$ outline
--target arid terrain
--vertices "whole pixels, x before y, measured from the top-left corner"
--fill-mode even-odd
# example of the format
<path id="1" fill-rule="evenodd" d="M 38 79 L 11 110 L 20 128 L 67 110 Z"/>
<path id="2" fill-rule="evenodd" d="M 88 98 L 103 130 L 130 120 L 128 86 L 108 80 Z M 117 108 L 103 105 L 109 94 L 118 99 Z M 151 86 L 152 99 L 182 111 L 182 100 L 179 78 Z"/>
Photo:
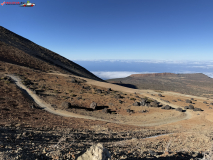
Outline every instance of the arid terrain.
<path id="1" fill-rule="evenodd" d="M 133 88 L 142 89 L 148 89 L 157 90 L 168 91 L 179 92 L 179 93 L 192 95 L 210 98 L 213 98 L 213 79 L 201 73 L 191 74 L 183 74 L 163 73 L 156 73 L 154 74 L 134 74 L 129 76 L 125 78 L 111 79 L 107 80 L 108 82 L 113 83 L 124 86 L 128 86 Z"/>
<path id="2" fill-rule="evenodd" d="M 38 49 L 39 47 L 31 42 L 8 31 L 3 29 L 5 31 L 0 33 L 0 114 L 0 159 L 8 160 L 29 160 L 33 159 L 58 160 L 75 160 L 87 149 L 94 144 L 101 143 L 106 147 L 111 155 L 111 160 L 116 160 L 171 159 L 177 160 L 181 159 L 190 160 L 203 159 L 205 153 L 212 156 L 213 120 L 213 99 L 205 97 L 203 92 L 198 92 L 199 87 L 202 89 L 206 86 L 205 94 L 211 90 L 211 78 L 208 82 L 204 75 L 199 75 L 199 79 L 194 79 L 197 75 L 186 75 L 190 78 L 185 77 L 182 83 L 184 89 L 191 88 L 197 92 L 196 94 L 189 94 L 192 92 L 182 92 L 175 90 L 181 87 L 180 75 L 172 75 L 172 74 L 148 76 L 147 84 L 151 85 L 156 79 L 160 79 L 166 84 L 163 86 L 171 86 L 174 88 L 157 88 L 157 84 L 153 83 L 153 87 L 142 89 L 136 89 L 125 87 L 133 85 L 122 80 L 122 83 L 118 82 L 121 85 L 106 82 L 95 76 L 85 69 L 55 54 L 48 50 L 43 58 L 36 58 L 30 53 L 30 49 L 20 47 L 21 40 L 28 44 L 35 54 L 45 53 L 45 48 Z M 62 62 L 57 66 L 43 59 L 48 58 L 52 54 Z M 9 33 L 13 38 L 14 44 L 9 44 L 10 39 Z M 64 62 L 69 69 L 62 67 Z M 136 75 L 131 78 L 138 78 Z M 170 81 L 165 81 L 169 77 Z M 197 88 L 194 88 L 195 84 L 197 84 Z M 147 78 L 146 74 L 143 78 Z"/>
<path id="3" fill-rule="evenodd" d="M 187 95 L 174 92 L 161 91 L 161 97 L 158 92 L 151 90 L 143 90 L 127 88 L 121 86 L 57 72 L 48 73 L 12 64 L 1 62 L 1 79 L 0 83 L 1 87 L 0 101 L 1 113 L 1 119 L 0 123 L 1 127 L 1 152 L 2 156 L 16 159 L 32 159 L 33 156 L 38 159 L 49 159 L 53 158 L 57 159 L 74 159 L 85 149 L 94 143 L 101 142 L 110 152 L 113 159 L 135 159 L 154 158 L 163 159 L 168 156 L 171 159 L 190 159 L 202 157 L 202 152 L 211 150 L 212 136 L 212 124 L 213 122 L 211 104 L 212 100 L 206 98 Z M 133 103 L 138 102 L 145 97 L 151 101 L 156 100 L 160 103 L 158 107 L 144 106 L 134 106 Z M 12 75 L 20 78 L 22 84 L 27 90 L 17 87 L 16 81 L 9 77 Z M 32 95 L 36 95 L 47 108 L 42 109 L 34 100 Z M 174 108 L 182 107 L 183 113 L 174 109 L 166 110 L 161 108 L 167 104 Z M 197 108 L 200 108 L 204 111 L 195 111 L 188 109 L 184 110 L 184 106 L 188 106 L 190 104 Z M 72 107 L 64 108 L 61 104 L 68 101 Z M 91 109 L 90 105 L 93 101 L 97 103 L 97 109 Z M 158 137 L 148 138 L 156 135 L 163 135 Z M 186 103 L 186 100 L 191 100 L 191 103 Z M 107 107 L 107 111 L 103 110 Z M 168 149 L 168 153 L 164 151 Z M 108 91 L 109 87 L 112 90 Z"/>

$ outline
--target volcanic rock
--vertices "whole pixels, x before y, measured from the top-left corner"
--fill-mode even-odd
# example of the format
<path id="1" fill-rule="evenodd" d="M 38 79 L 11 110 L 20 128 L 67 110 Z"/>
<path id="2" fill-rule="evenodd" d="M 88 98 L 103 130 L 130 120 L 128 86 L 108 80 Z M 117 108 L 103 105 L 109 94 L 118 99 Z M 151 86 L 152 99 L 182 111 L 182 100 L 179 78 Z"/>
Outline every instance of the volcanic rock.
<path id="1" fill-rule="evenodd" d="M 94 111 L 96 109 L 97 105 L 97 103 L 93 102 L 90 104 L 90 109 L 91 107 Z"/>
<path id="2" fill-rule="evenodd" d="M 111 158 L 111 156 L 109 152 L 106 148 L 103 147 L 103 144 L 98 143 L 98 144 L 92 146 L 83 154 L 76 159 L 79 160 L 110 160 Z"/>

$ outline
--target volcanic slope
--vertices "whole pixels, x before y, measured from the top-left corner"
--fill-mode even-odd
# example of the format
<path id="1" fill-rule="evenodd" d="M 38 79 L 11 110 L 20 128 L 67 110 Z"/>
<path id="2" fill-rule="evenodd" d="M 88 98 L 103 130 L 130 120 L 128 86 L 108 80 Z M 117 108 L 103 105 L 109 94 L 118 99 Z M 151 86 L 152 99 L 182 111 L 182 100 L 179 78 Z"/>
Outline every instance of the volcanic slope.
<path id="1" fill-rule="evenodd" d="M 107 80 L 108 82 L 124 86 L 134 86 L 135 88 L 142 89 L 148 89 L 155 90 L 168 91 L 179 92 L 179 93 L 192 95 L 205 97 L 209 98 L 213 98 L 213 79 L 201 73 L 189 74 L 183 74 L 163 73 L 156 73 L 152 74 L 133 74 L 125 78 L 111 79 Z"/>
<path id="2" fill-rule="evenodd" d="M 38 45 L 31 41 L 23 37 L 18 35 L 7 29 L 1 26 L 0 27 L 0 60 L 2 61 L 20 65 L 43 71 L 49 71 L 53 70 L 55 71 L 59 71 L 63 73 L 67 73 L 92 79 L 100 81 L 102 81 L 103 80 L 99 78 L 81 66 L 63 57 L 58 54 L 51 51 L 43 47 Z"/>

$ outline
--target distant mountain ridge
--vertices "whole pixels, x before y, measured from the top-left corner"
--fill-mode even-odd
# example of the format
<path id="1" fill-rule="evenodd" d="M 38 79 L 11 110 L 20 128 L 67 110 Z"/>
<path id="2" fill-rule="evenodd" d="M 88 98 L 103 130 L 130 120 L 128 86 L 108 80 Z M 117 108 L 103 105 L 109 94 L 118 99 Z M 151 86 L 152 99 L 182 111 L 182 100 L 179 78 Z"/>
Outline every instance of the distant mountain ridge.
<path id="1" fill-rule="evenodd" d="M 208 98 L 213 97 L 213 79 L 209 77 L 202 73 L 177 74 L 171 73 L 154 73 L 152 74 L 133 74 L 125 78 L 110 79 L 106 80 L 107 82 L 116 84 L 124 86 L 131 86 L 131 88 L 144 89 L 158 90 L 167 91 L 172 91 L 181 93 L 186 94 L 199 96 L 208 97 Z"/>
<path id="2" fill-rule="evenodd" d="M 171 73 L 151 73 L 147 74 L 133 74 L 128 77 L 151 77 L 164 76 L 168 76 L 173 75 L 174 76 L 177 74 Z"/>
<path id="3" fill-rule="evenodd" d="M 100 81 L 104 81 L 103 80 L 87 70 L 81 66 L 63 57 L 58 54 L 38 45 L 31 41 L 21 36 L 16 34 L 9 30 L 1 26 L 0 27 L 0 61 L 3 61 L 20 65 L 44 71 L 54 70 L 66 73 L 70 73 L 75 75 L 84 77 Z"/>

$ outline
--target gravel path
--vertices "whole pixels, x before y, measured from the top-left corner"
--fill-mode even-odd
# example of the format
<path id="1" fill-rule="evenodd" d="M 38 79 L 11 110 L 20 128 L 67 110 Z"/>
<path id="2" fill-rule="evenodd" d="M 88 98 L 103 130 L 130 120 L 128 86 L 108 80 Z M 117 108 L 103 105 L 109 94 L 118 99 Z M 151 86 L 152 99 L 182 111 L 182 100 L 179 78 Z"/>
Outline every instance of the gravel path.
<path id="1" fill-rule="evenodd" d="M 173 118 L 160 120 L 153 123 L 149 123 L 143 124 L 145 123 L 139 123 L 135 124 L 134 122 L 123 123 L 118 121 L 115 121 L 100 119 L 94 117 L 76 114 L 71 112 L 66 111 L 57 109 L 53 109 L 55 108 L 51 107 L 52 106 L 41 99 L 29 89 L 24 85 L 21 83 L 21 79 L 17 76 L 13 75 L 6 75 L 12 78 L 15 82 L 16 85 L 27 92 L 40 107 L 49 112 L 53 114 L 54 114 L 67 117 L 84 118 L 85 119 L 96 120 L 114 123 L 121 124 L 125 124 L 137 126 L 156 126 L 160 125 L 167 124 L 184 120 L 189 119 L 190 119 L 191 115 L 191 113 L 189 112 L 181 113 L 180 116 L 175 117 Z M 115 90 L 121 90 L 127 92 L 135 92 L 135 89 L 131 89 L 124 87 L 123 87 L 108 83 L 95 81 L 94 80 L 86 79 L 88 83 L 96 85 L 103 87 L 113 88 Z M 153 99 L 155 99 L 162 103 L 162 104 L 167 105 L 167 104 L 167 103 L 158 99 L 158 98 L 153 97 Z M 171 104 L 168 104 L 173 107 L 176 108 L 181 107 L 176 105 Z"/>

